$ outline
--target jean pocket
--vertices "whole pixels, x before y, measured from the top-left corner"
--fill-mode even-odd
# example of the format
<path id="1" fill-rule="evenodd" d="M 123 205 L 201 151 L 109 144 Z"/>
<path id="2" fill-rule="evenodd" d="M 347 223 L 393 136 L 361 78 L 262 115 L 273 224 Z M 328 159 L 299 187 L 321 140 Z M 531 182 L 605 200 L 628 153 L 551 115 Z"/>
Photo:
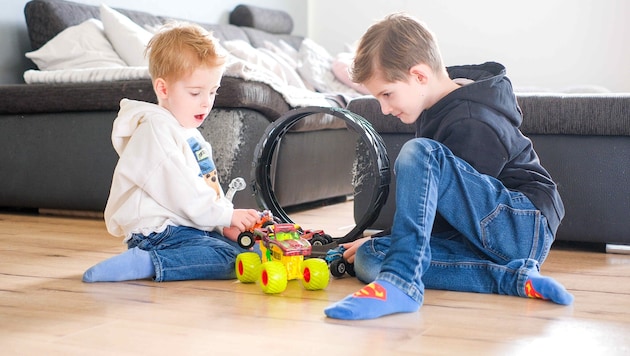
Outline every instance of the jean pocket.
<path id="1" fill-rule="evenodd" d="M 481 221 L 482 244 L 487 253 L 493 256 L 498 260 L 506 262 L 516 259 L 520 259 L 535 258 L 541 242 L 545 237 L 543 225 L 544 223 L 544 218 L 538 209 L 519 209 L 504 205 L 499 205 L 494 212 Z"/>

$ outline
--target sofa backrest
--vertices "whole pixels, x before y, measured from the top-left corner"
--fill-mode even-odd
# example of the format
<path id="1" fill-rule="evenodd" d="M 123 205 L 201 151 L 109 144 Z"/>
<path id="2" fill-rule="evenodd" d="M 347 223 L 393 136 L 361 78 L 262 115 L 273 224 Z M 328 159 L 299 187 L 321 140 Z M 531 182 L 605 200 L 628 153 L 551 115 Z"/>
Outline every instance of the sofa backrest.
<path id="1" fill-rule="evenodd" d="M 518 103 L 524 115 L 521 131 L 528 135 L 536 134 L 543 135 L 586 135 L 609 136 L 630 136 L 630 95 L 626 93 L 600 93 L 586 94 L 522 93 L 517 95 Z"/>
<path id="2" fill-rule="evenodd" d="M 62 0 L 31 0 L 25 5 L 24 12 L 32 50 L 37 50 L 55 36 L 68 27 L 80 24 L 85 21 L 92 18 L 100 19 L 100 13 L 99 6 L 83 4 Z M 297 49 L 303 40 L 303 36 L 296 36 L 289 33 L 293 26 L 285 27 L 285 33 L 277 33 L 282 31 L 278 30 L 274 33 L 267 32 L 253 27 L 238 26 L 230 24 L 214 24 L 198 23 L 203 27 L 213 32 L 216 37 L 222 41 L 239 39 L 247 41 L 255 47 L 263 47 L 265 40 L 277 44 L 281 39 Z M 269 22 L 279 18 L 286 18 L 290 19 L 290 15 L 283 11 L 265 9 L 261 12 L 259 8 L 239 4 L 235 10 L 239 10 L 236 15 L 230 17 L 231 21 L 238 24 L 249 24 L 269 29 L 279 27 L 270 27 Z M 120 12 L 141 26 L 159 26 L 171 20 L 185 20 L 156 15 L 141 11 L 116 8 L 115 10 Z M 274 12 L 277 16 L 268 16 Z M 251 10 L 243 12 L 243 8 Z"/>
<path id="3" fill-rule="evenodd" d="M 41 47 L 51 39 L 68 27 L 81 24 L 83 22 L 92 18 L 100 19 L 99 6 L 82 4 L 68 1 L 42 0 L 31 0 L 25 5 L 24 12 L 29 36 L 33 51 Z M 164 22 L 158 17 L 145 12 L 120 9 L 115 9 L 140 25 L 158 26 Z"/>
<path id="4" fill-rule="evenodd" d="M 571 135 L 586 136 L 590 135 L 607 136 L 630 136 L 630 93 L 600 93 L 578 94 L 546 93 L 517 93 L 517 102 L 523 114 L 523 120 L 520 130 L 526 135 Z M 376 113 L 368 118 L 379 133 L 415 134 L 415 125 L 404 124 L 393 116 L 387 116 L 387 119 L 383 119 L 378 101 L 371 96 L 366 96 L 353 99 L 348 105 L 349 110 L 359 113 Z"/>

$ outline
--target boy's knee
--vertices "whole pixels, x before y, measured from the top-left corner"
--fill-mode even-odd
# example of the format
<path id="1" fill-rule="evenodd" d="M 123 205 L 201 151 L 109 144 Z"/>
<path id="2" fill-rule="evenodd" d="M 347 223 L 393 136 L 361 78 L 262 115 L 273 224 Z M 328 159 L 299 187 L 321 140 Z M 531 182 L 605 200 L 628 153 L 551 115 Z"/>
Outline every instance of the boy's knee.
<path id="1" fill-rule="evenodd" d="M 402 147 L 395 162 L 395 168 L 397 172 L 406 166 L 413 167 L 418 167 L 418 161 L 426 161 L 426 157 L 431 156 L 436 150 L 442 148 L 441 144 L 433 140 L 426 138 L 418 138 L 407 141 Z"/>

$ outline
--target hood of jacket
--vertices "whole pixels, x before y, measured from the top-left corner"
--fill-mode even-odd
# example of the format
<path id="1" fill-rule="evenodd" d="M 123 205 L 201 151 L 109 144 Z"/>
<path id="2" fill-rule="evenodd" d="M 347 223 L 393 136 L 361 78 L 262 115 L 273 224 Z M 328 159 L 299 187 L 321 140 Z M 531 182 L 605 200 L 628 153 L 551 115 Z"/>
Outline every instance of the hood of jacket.
<path id="1" fill-rule="evenodd" d="M 145 102 L 126 99 L 122 99 L 120 103 L 120 108 L 117 119 L 114 122 L 112 130 L 112 144 L 119 156 L 124 151 L 129 140 L 140 124 L 146 120 L 156 120 L 168 125 L 179 126 L 179 124 L 168 110 L 155 104 Z"/>
<path id="2" fill-rule="evenodd" d="M 520 127 L 522 120 L 522 114 L 514 95 L 511 81 L 506 76 L 506 69 L 502 64 L 494 62 L 486 62 L 486 63 L 475 65 L 452 66 L 447 68 L 448 73 L 451 79 L 466 79 L 474 81 L 449 94 L 449 101 L 458 100 L 464 100 L 477 103 L 493 109 L 509 120 L 513 126 Z M 436 106 L 429 109 L 440 110 L 439 102 Z"/>

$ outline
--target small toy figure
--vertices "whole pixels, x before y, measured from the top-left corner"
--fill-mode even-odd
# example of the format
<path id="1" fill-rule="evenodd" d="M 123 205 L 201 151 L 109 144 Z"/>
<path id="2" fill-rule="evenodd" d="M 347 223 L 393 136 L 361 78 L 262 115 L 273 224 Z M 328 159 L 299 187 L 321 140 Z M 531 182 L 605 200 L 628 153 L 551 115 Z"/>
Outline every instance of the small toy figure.
<path id="1" fill-rule="evenodd" d="M 355 276 L 354 265 L 351 263 L 347 262 L 343 256 L 343 254 L 346 249 L 342 246 L 339 246 L 335 248 L 328 251 L 325 257 L 325 260 L 328 264 L 330 271 L 333 276 L 338 278 L 342 277 L 346 273 L 353 277 Z"/>

